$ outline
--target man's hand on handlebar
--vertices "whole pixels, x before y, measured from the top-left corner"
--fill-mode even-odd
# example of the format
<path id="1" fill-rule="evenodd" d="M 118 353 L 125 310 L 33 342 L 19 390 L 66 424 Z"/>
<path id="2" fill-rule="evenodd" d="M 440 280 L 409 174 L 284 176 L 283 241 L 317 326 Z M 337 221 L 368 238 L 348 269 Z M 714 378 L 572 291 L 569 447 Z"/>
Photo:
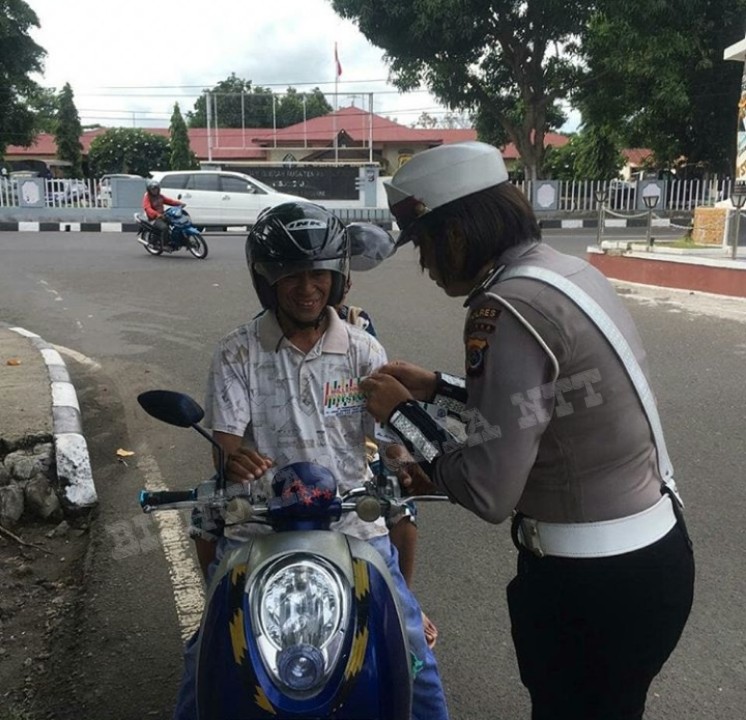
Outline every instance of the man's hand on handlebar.
<path id="1" fill-rule="evenodd" d="M 274 461 L 255 450 L 249 449 L 244 447 L 240 447 L 227 455 L 225 462 L 225 467 L 226 479 L 230 482 L 250 482 L 259 478 L 270 468 L 274 465 Z"/>

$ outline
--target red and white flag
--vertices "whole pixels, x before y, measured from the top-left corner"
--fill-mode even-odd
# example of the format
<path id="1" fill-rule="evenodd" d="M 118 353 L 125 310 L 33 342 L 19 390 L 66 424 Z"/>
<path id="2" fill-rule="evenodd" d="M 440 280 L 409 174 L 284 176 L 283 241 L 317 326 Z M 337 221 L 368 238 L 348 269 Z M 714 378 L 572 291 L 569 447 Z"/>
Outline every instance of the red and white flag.
<path id="1" fill-rule="evenodd" d="M 335 41 L 334 50 L 334 55 L 336 71 L 336 75 L 337 77 L 341 76 L 342 72 L 342 67 L 338 55 L 337 44 Z"/>

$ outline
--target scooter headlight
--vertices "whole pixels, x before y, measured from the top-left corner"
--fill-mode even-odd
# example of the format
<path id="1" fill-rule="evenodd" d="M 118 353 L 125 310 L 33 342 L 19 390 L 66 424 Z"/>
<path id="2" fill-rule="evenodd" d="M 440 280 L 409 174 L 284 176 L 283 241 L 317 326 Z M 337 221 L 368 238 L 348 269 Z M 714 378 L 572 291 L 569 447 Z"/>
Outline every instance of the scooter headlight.
<path id="1" fill-rule="evenodd" d="M 248 592 L 254 625 L 258 629 L 257 642 L 266 668 L 287 690 L 309 696 L 319 689 L 333 669 L 341 650 L 344 631 L 349 619 L 349 588 L 347 582 L 336 567 L 315 556 L 302 556 L 294 555 L 274 563 L 261 573 Z"/>

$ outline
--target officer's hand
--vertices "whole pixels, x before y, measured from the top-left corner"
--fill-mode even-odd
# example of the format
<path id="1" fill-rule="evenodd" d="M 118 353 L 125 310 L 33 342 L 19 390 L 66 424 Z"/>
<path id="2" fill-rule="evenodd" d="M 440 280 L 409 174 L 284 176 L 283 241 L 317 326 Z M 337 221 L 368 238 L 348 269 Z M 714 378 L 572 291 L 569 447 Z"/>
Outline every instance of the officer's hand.
<path id="1" fill-rule="evenodd" d="M 243 482 L 255 480 L 262 476 L 266 471 L 274 465 L 273 460 L 261 454 L 255 450 L 241 447 L 227 456 L 225 463 L 226 479 L 231 482 Z"/>
<path id="2" fill-rule="evenodd" d="M 412 398 L 411 393 L 396 379 L 391 374 L 375 373 L 361 381 L 360 388 L 366 397 L 366 409 L 377 421 L 384 423 L 388 420 L 394 409 L 400 403 Z"/>
<path id="3" fill-rule="evenodd" d="M 404 446 L 399 444 L 393 444 L 386 447 L 382 458 L 385 466 L 396 473 L 399 481 L 403 495 L 427 495 L 436 494 L 440 492 L 427 475 Z"/>
<path id="4" fill-rule="evenodd" d="M 427 495 L 442 494 L 437 487 L 417 463 L 413 463 L 408 465 L 403 466 L 397 474 L 403 494 L 408 496 Z"/>
<path id="5" fill-rule="evenodd" d="M 436 377 L 435 373 L 408 362 L 396 360 L 389 363 L 378 369 L 377 372 L 390 375 L 395 378 L 410 391 L 413 397 L 418 400 L 427 401 L 431 400 L 435 393 L 436 385 Z"/>

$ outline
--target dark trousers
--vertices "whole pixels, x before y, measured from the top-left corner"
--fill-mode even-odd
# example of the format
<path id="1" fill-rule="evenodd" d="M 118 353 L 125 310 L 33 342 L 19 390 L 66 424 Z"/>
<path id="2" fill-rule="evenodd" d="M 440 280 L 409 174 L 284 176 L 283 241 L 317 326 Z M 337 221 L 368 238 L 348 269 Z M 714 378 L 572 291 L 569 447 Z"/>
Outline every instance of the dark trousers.
<path id="1" fill-rule="evenodd" d="M 165 220 L 158 218 L 153 221 L 152 224 L 157 235 L 160 235 L 162 242 L 163 246 L 168 245 L 169 241 L 169 224 Z"/>
<path id="2" fill-rule="evenodd" d="M 538 558 L 523 548 L 519 552 L 517 574 L 507 588 L 513 638 L 522 682 L 530 692 L 532 703 L 532 720 L 640 720 L 643 716 L 648 687 L 677 644 L 691 610 L 694 581 L 694 559 L 685 529 L 679 524 L 654 545 L 626 554 L 607 558 L 577 559 L 550 557 Z"/>

